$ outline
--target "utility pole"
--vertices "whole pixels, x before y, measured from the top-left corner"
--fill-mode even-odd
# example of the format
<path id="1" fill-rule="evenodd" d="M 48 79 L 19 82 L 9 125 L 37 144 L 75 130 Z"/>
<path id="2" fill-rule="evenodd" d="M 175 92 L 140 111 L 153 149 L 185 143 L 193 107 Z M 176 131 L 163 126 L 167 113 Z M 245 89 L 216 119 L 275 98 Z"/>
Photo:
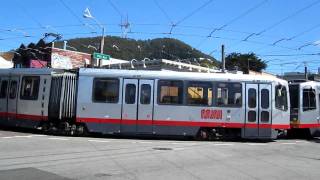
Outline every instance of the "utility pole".
<path id="1" fill-rule="evenodd" d="M 222 68 L 222 72 L 225 73 L 225 47 L 222 43 L 221 50 L 221 54 Z"/>
<path id="2" fill-rule="evenodd" d="M 307 62 L 306 61 L 302 62 L 304 63 L 304 72 L 305 80 L 308 81 L 308 71 L 307 73 L 308 69 L 307 66 Z"/>

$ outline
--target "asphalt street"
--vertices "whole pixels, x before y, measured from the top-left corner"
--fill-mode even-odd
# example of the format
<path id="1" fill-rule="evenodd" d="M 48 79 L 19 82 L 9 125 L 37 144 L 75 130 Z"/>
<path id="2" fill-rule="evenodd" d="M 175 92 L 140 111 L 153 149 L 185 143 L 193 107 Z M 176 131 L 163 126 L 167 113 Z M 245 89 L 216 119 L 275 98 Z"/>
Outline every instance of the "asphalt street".
<path id="1" fill-rule="evenodd" d="M 1 130 L 0 135 L 0 180 L 62 180 L 77 179 L 81 180 L 122 179 L 152 180 L 173 179 L 242 179 L 246 180 L 255 179 L 320 179 L 320 139 L 306 140 L 297 139 L 279 140 L 272 142 L 222 142 L 218 141 L 212 142 L 177 140 L 164 140 L 108 138 L 55 136 L 7 131 Z"/>

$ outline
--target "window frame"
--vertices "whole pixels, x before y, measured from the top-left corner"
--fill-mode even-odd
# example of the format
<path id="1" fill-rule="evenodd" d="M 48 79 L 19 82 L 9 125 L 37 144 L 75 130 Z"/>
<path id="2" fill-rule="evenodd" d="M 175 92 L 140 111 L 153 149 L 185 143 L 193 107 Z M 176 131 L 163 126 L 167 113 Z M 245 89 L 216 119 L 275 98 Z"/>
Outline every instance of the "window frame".
<path id="1" fill-rule="evenodd" d="M 8 94 L 9 80 L 7 79 L 2 79 L 0 82 L 0 99 L 7 99 Z M 6 89 L 4 96 L 2 96 L 2 88 L 3 82 L 4 80 L 7 84 L 5 85 L 7 86 Z"/>
<path id="2" fill-rule="evenodd" d="M 115 104 L 119 104 L 120 90 L 120 79 L 118 78 L 101 77 L 94 77 L 92 81 L 92 90 L 91 101 L 94 103 L 100 103 Z M 98 80 L 116 80 L 118 87 L 117 92 L 117 96 L 116 101 L 112 102 L 108 101 L 97 101 L 95 98 L 95 91 L 96 83 L 94 83 Z"/>
<path id="3" fill-rule="evenodd" d="M 268 89 L 262 89 L 260 93 L 260 96 L 261 102 L 260 102 L 262 110 L 263 109 L 270 109 L 270 90 Z M 264 96 L 263 95 L 264 93 L 262 92 L 267 91 L 266 98 L 268 99 L 265 99 L 267 103 L 263 103 L 264 101 L 263 102 L 264 98 L 263 100 Z M 264 105 L 267 105 L 265 108 Z"/>
<path id="4" fill-rule="evenodd" d="M 308 88 L 310 89 L 302 89 L 302 110 L 303 112 L 317 110 L 317 98 L 316 89 L 312 88 Z M 304 93 L 307 92 L 308 94 L 308 101 L 309 99 L 308 104 L 309 106 L 307 107 L 304 106 Z M 310 93 L 313 93 L 314 95 L 314 99 L 313 97 L 314 103 L 315 106 L 313 107 L 310 106 L 311 105 L 310 101 L 311 103 Z"/>
<path id="5" fill-rule="evenodd" d="M 139 95 L 139 103 L 142 105 L 150 105 L 152 101 L 152 89 L 151 84 L 141 84 L 140 94 L 138 91 Z M 143 94 L 142 94 L 144 86 L 148 86 L 148 90 L 149 94 L 148 92 L 149 99 L 148 103 L 146 103 L 143 101 L 142 100 Z"/>
<path id="6" fill-rule="evenodd" d="M 257 89 L 255 88 L 249 88 L 248 91 L 248 107 L 251 109 L 256 109 L 258 104 L 257 91 Z M 253 102 L 255 103 L 253 104 L 251 104 L 251 101 L 251 100 L 250 97 L 254 97 L 254 101 L 252 101 Z M 252 94 L 251 91 L 255 92 Z M 252 106 L 250 105 L 254 105 L 255 106 Z"/>
<path id="7" fill-rule="evenodd" d="M 213 103 L 215 107 L 219 107 L 224 108 L 224 107 L 229 108 L 242 108 L 244 103 L 243 102 L 244 93 L 243 92 L 243 82 L 215 82 L 214 88 L 215 92 L 215 97 L 214 102 L 216 103 Z M 228 98 L 229 96 L 229 86 L 232 85 L 236 84 L 240 85 L 240 94 L 241 92 L 240 104 L 235 104 L 229 105 L 231 104 L 226 105 L 222 104 L 224 105 L 219 105 L 218 102 L 218 88 L 222 88 L 223 87 L 219 87 L 219 83 L 220 84 L 223 83 L 227 84 L 227 86 L 223 88 L 228 88 Z"/>
<path id="8" fill-rule="evenodd" d="M 11 79 L 8 93 L 9 95 L 9 99 L 16 99 L 18 90 L 18 81 L 16 80 L 12 80 Z M 12 84 L 15 83 L 15 88 L 14 97 L 10 96 L 12 95 L 11 92 Z"/>
<path id="9" fill-rule="evenodd" d="M 41 84 L 41 80 L 40 76 L 23 76 L 21 81 L 20 90 L 20 100 L 28 100 L 37 101 L 39 97 L 39 93 Z M 24 95 L 22 95 L 22 94 L 24 90 L 24 86 L 23 88 L 24 82 L 26 78 L 36 78 L 38 82 L 37 92 L 36 96 L 29 97 Z"/>
<path id="10" fill-rule="evenodd" d="M 289 107 L 288 106 L 288 94 L 287 87 L 281 84 L 280 85 L 276 85 L 275 88 L 275 93 L 274 95 L 275 99 L 274 104 L 275 102 L 275 107 L 277 110 L 284 111 L 284 112 L 288 111 Z M 276 88 L 280 86 L 283 87 L 285 90 L 286 94 L 285 99 L 286 97 L 286 102 L 284 107 L 286 108 L 282 109 L 282 107 L 278 107 L 277 104 L 277 96 L 278 88 Z"/>
<path id="11" fill-rule="evenodd" d="M 133 105 L 137 103 L 137 85 L 133 83 L 127 83 L 125 86 L 125 104 L 128 105 Z M 127 90 L 133 88 L 134 86 L 134 98 L 133 100 L 135 101 L 131 102 L 131 99 L 132 97 L 128 95 L 132 95 L 130 94 L 129 94 Z"/>
<path id="12" fill-rule="evenodd" d="M 215 87 L 213 83 L 209 81 L 186 81 L 185 84 L 185 90 L 184 88 L 185 96 L 185 105 L 188 106 L 205 107 L 210 107 L 214 106 L 215 102 L 214 104 L 215 97 L 214 99 L 215 91 L 214 93 L 215 88 L 213 87 Z M 211 101 L 211 105 L 197 104 L 189 104 L 188 99 L 189 101 L 188 94 L 188 88 L 191 87 L 195 87 L 191 85 L 196 85 L 194 84 L 198 85 L 205 84 L 209 85 L 208 88 L 209 90 L 211 87 L 212 94 Z M 209 101 L 209 96 L 207 100 Z"/>
<path id="13" fill-rule="evenodd" d="M 185 91 L 184 93 L 185 82 L 183 80 L 167 79 L 159 79 L 157 82 L 157 103 L 158 105 L 171 106 L 184 106 L 185 104 Z M 181 97 L 181 103 L 162 103 L 160 102 L 161 94 L 161 87 L 160 83 L 163 81 L 166 81 L 177 82 L 181 83 L 182 94 Z M 178 98 L 179 96 L 179 88 L 181 87 L 178 87 Z"/>

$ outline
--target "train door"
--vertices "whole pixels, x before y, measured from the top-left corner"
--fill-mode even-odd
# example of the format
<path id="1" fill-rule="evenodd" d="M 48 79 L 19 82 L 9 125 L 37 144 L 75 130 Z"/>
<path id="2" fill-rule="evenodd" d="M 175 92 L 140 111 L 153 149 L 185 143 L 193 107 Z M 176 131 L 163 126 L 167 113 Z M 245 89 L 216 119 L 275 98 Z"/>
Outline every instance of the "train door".
<path id="1" fill-rule="evenodd" d="M 154 87 L 153 89 L 154 84 L 154 80 L 140 80 L 139 83 L 139 96 L 138 109 L 137 128 L 137 133 L 141 133 L 141 134 L 145 133 L 149 133 L 151 134 L 153 130 L 152 127 L 153 114 L 153 110 L 154 98 L 153 100 L 154 94 Z"/>
<path id="2" fill-rule="evenodd" d="M 148 134 L 152 134 L 153 106 L 153 96 L 154 88 L 153 90 L 154 80 L 124 79 L 123 86 L 124 91 L 123 92 L 122 118 L 121 123 L 121 133 L 131 133 Z"/>
<path id="3" fill-rule="evenodd" d="M 267 137 L 271 136 L 271 94 L 270 96 L 271 90 L 271 85 L 269 84 L 246 84 L 246 112 L 245 133 L 245 137 Z"/>
<path id="4" fill-rule="evenodd" d="M 257 137 L 259 132 L 258 129 L 258 110 L 259 112 L 258 103 L 258 88 L 259 90 L 258 84 L 246 84 L 246 105 L 245 132 L 245 137 Z"/>
<path id="5" fill-rule="evenodd" d="M 137 110 L 138 88 L 138 79 L 124 79 L 123 82 L 123 92 L 122 113 L 121 128 L 121 132 L 124 133 L 134 133 L 136 132 L 137 116 L 138 112 Z"/>
<path id="6" fill-rule="evenodd" d="M 272 122 L 271 115 L 272 111 L 271 110 L 271 93 L 272 87 L 271 89 L 271 84 L 259 84 L 259 127 L 259 137 L 270 137 L 272 133 L 272 129 L 271 126 Z"/>
<path id="7" fill-rule="evenodd" d="M 0 125 L 6 125 L 7 123 L 7 94 L 9 83 L 9 78 L 7 77 L 1 77 L 0 86 Z"/>
<path id="8" fill-rule="evenodd" d="M 17 110 L 17 100 L 19 85 L 19 78 L 18 76 L 14 76 L 10 78 L 10 82 L 8 94 L 8 121 L 9 125 L 15 125 L 14 123 L 16 118 Z"/>

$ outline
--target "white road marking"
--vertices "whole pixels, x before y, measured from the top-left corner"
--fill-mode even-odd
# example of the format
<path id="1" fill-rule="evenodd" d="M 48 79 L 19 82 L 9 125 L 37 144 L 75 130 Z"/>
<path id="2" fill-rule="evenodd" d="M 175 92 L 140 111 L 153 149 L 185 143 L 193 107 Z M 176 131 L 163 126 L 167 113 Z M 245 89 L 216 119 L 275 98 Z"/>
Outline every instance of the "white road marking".
<path id="1" fill-rule="evenodd" d="M 280 143 L 283 145 L 294 145 L 298 143 L 293 143 L 289 142 L 287 143 Z"/>
<path id="2" fill-rule="evenodd" d="M 8 136 L 10 137 L 1 137 L 4 139 L 10 139 L 15 137 L 12 136 Z"/>
<path id="3" fill-rule="evenodd" d="M 140 141 L 137 143 L 146 144 L 150 144 L 154 142 L 152 142 Z"/>
<path id="4" fill-rule="evenodd" d="M 93 142 L 106 143 L 111 141 L 101 140 L 88 140 L 89 142 Z"/>
<path id="5" fill-rule="evenodd" d="M 184 150 L 186 148 L 174 148 L 173 150 L 179 151 L 180 150 Z"/>
<path id="6" fill-rule="evenodd" d="M 66 141 L 70 139 L 65 138 L 49 138 L 47 139 L 54 140 L 59 140 Z"/>
<path id="7" fill-rule="evenodd" d="M 46 137 L 48 135 L 30 135 L 33 137 Z"/>
<path id="8" fill-rule="evenodd" d="M 212 144 L 215 146 L 233 146 L 234 144 L 223 143 L 220 143 L 216 144 Z"/>
<path id="9" fill-rule="evenodd" d="M 268 144 L 253 143 L 248 143 L 248 145 L 253 146 L 264 146 Z"/>
<path id="10" fill-rule="evenodd" d="M 12 137 L 19 138 L 31 138 L 33 136 L 29 135 L 22 136 L 20 135 L 16 135 L 18 136 L 14 136 Z"/>

